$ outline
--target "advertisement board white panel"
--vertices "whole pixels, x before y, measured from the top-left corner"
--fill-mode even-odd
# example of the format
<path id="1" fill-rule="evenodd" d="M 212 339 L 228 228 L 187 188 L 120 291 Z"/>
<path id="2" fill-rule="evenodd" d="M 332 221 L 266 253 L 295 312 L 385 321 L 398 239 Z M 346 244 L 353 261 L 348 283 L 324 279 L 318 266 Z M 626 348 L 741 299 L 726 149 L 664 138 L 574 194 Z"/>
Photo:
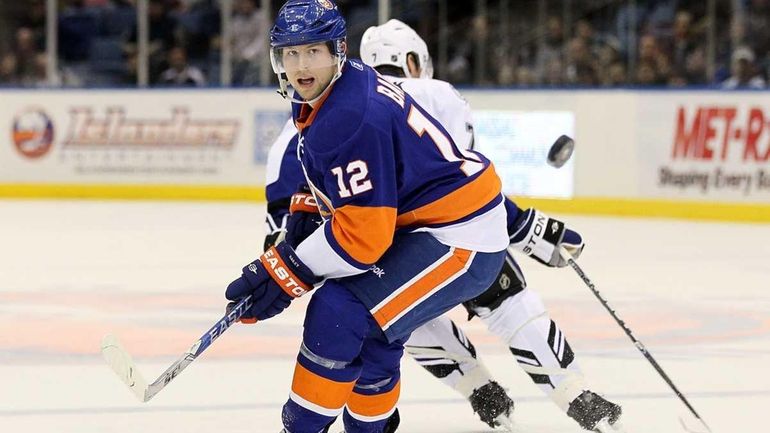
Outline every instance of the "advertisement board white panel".
<path id="1" fill-rule="evenodd" d="M 748 92 L 710 93 L 673 92 L 669 93 L 638 94 L 638 134 L 640 194 L 645 197 L 691 199 L 718 202 L 770 202 L 770 100 L 765 93 Z"/>
<path id="2" fill-rule="evenodd" d="M 547 155 L 551 146 L 560 135 L 574 136 L 575 122 L 573 113 L 565 111 L 542 111 L 528 112 L 477 110 L 473 112 L 475 143 L 474 148 L 492 160 L 498 174 L 502 179 L 504 192 L 509 195 L 548 198 L 571 198 L 574 194 L 574 164 L 572 159 L 558 169 L 547 164 Z"/>
<path id="3" fill-rule="evenodd" d="M 211 184 L 260 185 L 264 183 L 264 166 L 266 151 L 288 116 L 288 105 L 271 92 L 261 91 L 238 92 L 228 91 L 98 91 L 78 92 L 74 91 L 26 92 L 4 92 L 0 109 L 0 182 L 14 183 L 115 184 Z"/>

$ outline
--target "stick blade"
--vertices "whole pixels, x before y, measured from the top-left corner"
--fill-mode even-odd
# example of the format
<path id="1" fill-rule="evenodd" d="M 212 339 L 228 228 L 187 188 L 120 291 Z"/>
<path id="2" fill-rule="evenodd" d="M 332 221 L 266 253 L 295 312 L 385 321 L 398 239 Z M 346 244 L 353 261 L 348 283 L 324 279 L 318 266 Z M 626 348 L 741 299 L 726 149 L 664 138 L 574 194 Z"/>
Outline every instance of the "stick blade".
<path id="1" fill-rule="evenodd" d="M 103 356 L 107 363 L 116 375 L 128 386 L 131 391 L 139 401 L 144 402 L 148 401 L 147 395 L 148 385 L 145 379 L 139 372 L 133 359 L 114 335 L 107 335 L 102 339 L 101 346 L 101 351 Z"/>

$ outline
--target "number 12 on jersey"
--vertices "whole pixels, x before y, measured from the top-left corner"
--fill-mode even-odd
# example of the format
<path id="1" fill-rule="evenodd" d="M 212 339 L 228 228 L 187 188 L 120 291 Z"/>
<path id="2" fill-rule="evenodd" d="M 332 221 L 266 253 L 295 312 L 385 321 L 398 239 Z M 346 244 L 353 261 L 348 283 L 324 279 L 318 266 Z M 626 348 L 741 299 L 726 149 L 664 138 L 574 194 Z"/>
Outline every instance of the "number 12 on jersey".
<path id="1" fill-rule="evenodd" d="M 447 136 L 427 117 L 413 105 L 410 110 L 407 121 L 412 130 L 421 138 L 426 132 L 438 149 L 445 160 L 452 162 L 461 162 L 460 168 L 466 176 L 472 176 L 484 169 L 484 164 L 473 153 L 457 148 Z M 364 160 L 355 160 L 347 164 L 344 169 L 341 165 L 330 169 L 336 178 L 338 186 L 338 193 L 341 198 L 347 198 L 373 189 L 372 181 L 368 179 L 368 166 Z"/>
<path id="2" fill-rule="evenodd" d="M 345 171 L 339 166 L 331 169 L 337 180 L 340 198 L 346 198 L 371 190 L 373 187 L 371 182 L 368 178 L 368 167 L 365 161 L 360 160 L 356 160 L 347 164 Z M 351 175 L 347 183 L 345 173 Z"/>

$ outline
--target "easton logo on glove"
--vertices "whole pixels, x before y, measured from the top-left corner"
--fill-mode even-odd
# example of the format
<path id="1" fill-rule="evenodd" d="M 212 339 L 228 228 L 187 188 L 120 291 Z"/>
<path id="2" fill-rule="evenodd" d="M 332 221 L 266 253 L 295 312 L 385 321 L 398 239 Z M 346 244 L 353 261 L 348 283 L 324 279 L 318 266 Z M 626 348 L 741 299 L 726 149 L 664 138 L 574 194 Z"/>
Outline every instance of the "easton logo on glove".
<path id="1" fill-rule="evenodd" d="M 259 260 L 263 265 L 276 283 L 289 295 L 295 298 L 305 294 L 313 288 L 303 283 L 300 279 L 289 270 L 290 268 L 286 265 L 281 257 L 277 252 L 275 247 L 271 247 L 261 256 Z M 253 264 L 249 266 L 249 270 L 256 273 L 256 265 Z"/>

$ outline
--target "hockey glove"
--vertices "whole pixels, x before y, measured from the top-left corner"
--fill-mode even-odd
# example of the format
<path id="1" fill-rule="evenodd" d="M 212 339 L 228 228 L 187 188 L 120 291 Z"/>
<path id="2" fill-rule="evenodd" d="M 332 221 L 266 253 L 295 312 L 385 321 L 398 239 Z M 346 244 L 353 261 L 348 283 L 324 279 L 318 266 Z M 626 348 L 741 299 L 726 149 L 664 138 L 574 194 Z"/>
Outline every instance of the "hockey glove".
<path id="1" fill-rule="evenodd" d="M 566 228 L 563 222 L 551 218 L 537 210 L 530 208 L 520 214 L 514 223 L 508 229 L 511 245 L 515 249 L 550 267 L 564 267 L 568 263 L 559 255 L 559 247 L 564 246 L 576 260 L 584 248 L 583 238 L 576 232 Z"/>
<path id="2" fill-rule="evenodd" d="M 290 213 L 286 227 L 286 242 L 294 249 L 323 223 L 323 219 L 320 214 L 315 198 L 308 192 L 303 191 L 295 193 L 291 198 Z"/>
<path id="3" fill-rule="evenodd" d="M 287 243 L 283 242 L 270 248 L 258 259 L 244 267 L 241 276 L 228 285 L 225 296 L 228 300 L 236 302 L 248 295 L 252 296 L 253 304 L 249 311 L 240 319 L 244 323 L 253 323 L 257 320 L 265 320 L 278 314 L 288 307 L 293 299 L 303 295 L 314 288 L 313 284 L 320 280 L 299 259 L 292 248 Z"/>

